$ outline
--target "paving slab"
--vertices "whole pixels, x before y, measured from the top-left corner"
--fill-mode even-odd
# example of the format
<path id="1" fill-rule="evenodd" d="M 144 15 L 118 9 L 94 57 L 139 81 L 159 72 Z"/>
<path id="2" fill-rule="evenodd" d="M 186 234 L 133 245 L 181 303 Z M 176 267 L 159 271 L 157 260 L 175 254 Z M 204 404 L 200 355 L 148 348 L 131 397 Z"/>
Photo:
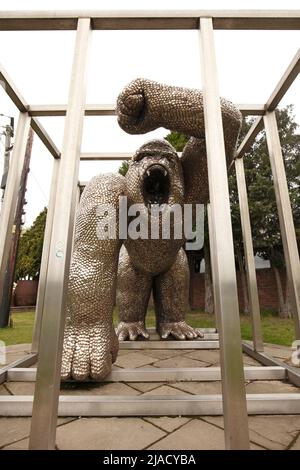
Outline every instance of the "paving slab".
<path id="1" fill-rule="evenodd" d="M 77 383 L 65 383 L 61 388 L 60 395 L 105 395 L 107 396 L 112 395 L 139 395 L 140 392 L 132 388 L 126 384 L 121 382 L 103 383 Z"/>
<path id="2" fill-rule="evenodd" d="M 10 444 L 5 446 L 6 447 L 1 448 L 1 452 L 3 450 L 28 450 L 29 446 L 29 438 L 25 438 L 20 440 L 19 440 Z"/>
<path id="3" fill-rule="evenodd" d="M 300 416 L 292 415 L 275 415 L 271 416 L 249 416 L 249 425 L 250 429 L 258 435 L 263 436 L 267 439 L 273 444 L 274 442 L 274 448 L 278 444 L 284 448 L 286 448 L 300 431 Z M 255 440 L 259 445 L 259 442 L 256 438 Z"/>
<path id="4" fill-rule="evenodd" d="M 0 448 L 14 443 L 29 436 L 30 430 L 30 426 L 31 418 L 17 417 L 0 417 Z M 74 418 L 58 418 L 58 425 L 61 425 L 70 422 L 74 420 Z M 28 446 L 24 448 L 28 448 Z"/>
<path id="5" fill-rule="evenodd" d="M 156 369 L 157 371 L 157 368 L 153 365 L 149 364 L 151 365 L 146 365 L 146 368 L 149 369 Z M 140 365 L 142 366 L 138 366 L 137 368 L 142 368 L 140 369 L 144 368 L 144 365 Z"/>
<path id="6" fill-rule="evenodd" d="M 159 441 L 149 447 L 149 449 L 154 450 L 214 450 L 225 449 L 224 438 L 224 431 L 208 423 L 201 420 L 194 419 Z"/>
<path id="7" fill-rule="evenodd" d="M 167 359 L 175 356 L 182 355 L 182 350 L 145 350 L 145 354 L 148 354 L 153 357 L 159 359 Z"/>
<path id="8" fill-rule="evenodd" d="M 24 344 L 19 344 L 6 346 L 6 349 L 7 353 L 18 352 L 23 352 L 30 353 L 31 349 L 31 344 L 27 343 L 22 343 Z"/>
<path id="9" fill-rule="evenodd" d="M 124 368 L 134 368 L 144 366 L 152 363 L 157 360 L 157 358 L 138 352 L 130 352 L 130 353 L 123 356 L 118 357 L 117 362 L 116 360 L 116 365 L 121 367 Z"/>
<path id="10" fill-rule="evenodd" d="M 57 445 L 59 449 L 83 449 L 90 450 L 94 449 L 98 450 L 102 449 L 107 450 L 113 449 L 118 450 L 143 449 L 166 435 L 166 433 L 149 423 L 140 418 L 82 418 L 57 429 Z"/>
<path id="11" fill-rule="evenodd" d="M 167 385 L 163 385 L 150 391 L 144 393 L 144 395 L 169 395 L 167 396 L 174 395 L 186 395 L 188 394 L 184 391 L 176 389 Z"/>
<path id="12" fill-rule="evenodd" d="M 202 361 L 202 362 L 214 365 L 219 364 L 220 360 L 220 355 L 218 350 L 198 350 L 183 354 L 185 358 L 186 357 L 197 360 Z"/>
<path id="13" fill-rule="evenodd" d="M 24 357 L 24 356 L 28 354 L 25 352 L 20 352 L 17 351 L 13 352 L 6 352 L 4 360 L 4 363 L 1 363 L 0 368 L 10 364 Z"/>
<path id="14" fill-rule="evenodd" d="M 261 363 L 250 356 L 246 355 L 248 354 L 243 354 L 243 361 L 244 365 L 255 366 L 262 366 L 262 364 Z"/>
<path id="15" fill-rule="evenodd" d="M 222 393 L 222 389 L 221 382 L 219 381 L 213 381 L 209 382 L 180 382 L 172 383 L 176 388 L 189 393 L 197 395 L 206 394 L 220 394 Z"/>
<path id="16" fill-rule="evenodd" d="M 299 433 L 296 439 L 293 443 L 289 450 L 300 450 L 300 430 Z"/>
<path id="17" fill-rule="evenodd" d="M 296 437 L 300 430 L 300 416 L 292 415 L 278 415 L 266 416 L 262 415 L 260 416 L 249 416 L 250 439 L 255 443 L 270 450 L 283 450 L 287 448 Z M 202 418 L 208 422 L 216 425 L 219 427 L 224 428 L 224 424 L 223 417 L 210 416 L 206 416 Z"/>
<path id="18" fill-rule="evenodd" d="M 246 393 L 300 393 L 300 388 L 297 387 L 291 384 L 286 382 L 273 380 L 271 381 L 264 381 L 255 381 L 251 382 L 246 385 Z"/>
<path id="19" fill-rule="evenodd" d="M 9 391 L 14 395 L 32 395 L 34 394 L 35 384 L 34 382 L 6 382 L 6 386 Z"/>
<path id="20" fill-rule="evenodd" d="M 203 367 L 207 367 L 209 364 L 206 362 L 201 361 L 192 359 L 184 356 L 177 356 L 175 357 L 158 361 L 154 363 L 155 368 L 156 367 L 163 368 L 186 368 Z"/>
<path id="21" fill-rule="evenodd" d="M 0 395 L 10 395 L 9 391 L 2 385 L 0 385 Z"/>
<path id="22" fill-rule="evenodd" d="M 129 352 L 133 352 L 132 351 L 128 349 L 129 350 L 123 349 L 119 349 L 118 353 L 118 357 L 125 356 L 125 355 L 131 353 Z"/>
<path id="23" fill-rule="evenodd" d="M 169 432 L 169 433 L 174 431 L 185 424 L 189 421 L 191 420 L 191 418 L 179 417 L 146 417 L 143 419 L 157 426 L 165 431 Z"/>
<path id="24" fill-rule="evenodd" d="M 130 383 L 130 386 L 141 392 L 146 392 L 159 387 L 162 385 L 164 385 L 163 383 L 155 382 L 133 382 L 135 383 Z"/>
<path id="25" fill-rule="evenodd" d="M 264 352 L 277 358 L 282 360 L 286 360 L 290 358 L 292 354 L 292 350 L 291 347 L 289 347 L 285 346 L 268 344 L 264 346 Z"/>

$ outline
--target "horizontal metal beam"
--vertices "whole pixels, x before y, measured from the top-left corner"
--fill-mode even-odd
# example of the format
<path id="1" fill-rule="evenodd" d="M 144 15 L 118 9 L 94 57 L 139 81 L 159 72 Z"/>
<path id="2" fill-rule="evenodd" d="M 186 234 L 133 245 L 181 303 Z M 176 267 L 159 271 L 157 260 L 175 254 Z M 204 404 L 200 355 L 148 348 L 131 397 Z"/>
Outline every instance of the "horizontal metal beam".
<path id="1" fill-rule="evenodd" d="M 105 160 L 103 161 L 112 160 L 110 161 L 117 160 L 130 160 L 135 152 L 130 153 L 126 152 L 103 152 L 101 153 L 81 153 L 80 158 L 80 160 L 91 161 L 98 161 Z"/>
<path id="2" fill-rule="evenodd" d="M 32 365 L 36 363 L 37 359 L 37 354 L 35 353 L 31 353 L 33 354 L 27 354 L 22 357 L 19 359 L 7 365 L 0 369 L 0 384 L 6 381 L 7 380 L 7 376 L 8 370 L 12 370 L 14 368 L 30 367 Z"/>
<path id="3" fill-rule="evenodd" d="M 14 83 L 2 65 L 0 65 L 0 82 L 4 89 L 7 94 L 11 99 L 20 112 L 27 112 L 29 109 L 29 105 L 23 97 Z M 46 147 L 55 158 L 60 158 L 60 153 L 53 141 L 41 124 L 37 119 L 31 119 L 31 126 L 36 133 L 42 141 Z"/>
<path id="4" fill-rule="evenodd" d="M 221 381 L 220 367 L 177 368 L 147 368 L 123 369 L 113 370 L 104 380 L 104 382 L 168 382 L 191 381 L 200 381 L 204 382 L 211 381 Z M 252 366 L 250 367 L 244 367 L 245 377 L 246 380 L 284 380 L 286 377 L 285 369 L 282 367 L 268 367 Z M 7 381 L 14 382 L 35 382 L 36 378 L 36 368 L 14 368 L 7 371 Z"/>
<path id="5" fill-rule="evenodd" d="M 65 116 L 67 109 L 67 105 L 56 104 L 40 105 L 30 105 L 28 111 L 30 116 L 38 116 L 42 117 L 55 116 Z M 85 116 L 113 116 L 116 114 L 115 105 L 113 104 L 88 104 L 85 108 Z"/>
<path id="6" fill-rule="evenodd" d="M 0 83 L 4 89 L 7 94 L 11 99 L 20 112 L 27 112 L 29 107 L 28 103 L 26 101 L 21 94 L 8 74 L 1 64 L 0 65 Z"/>
<path id="7" fill-rule="evenodd" d="M 268 111 L 273 111 L 277 107 L 279 103 L 294 81 L 297 77 L 300 71 L 300 50 L 299 48 L 293 59 L 289 65 L 275 88 L 264 106 L 265 110 L 264 114 Z M 262 115 L 256 119 L 256 120 L 251 127 L 248 132 L 238 149 L 236 154 L 236 158 L 241 158 L 251 147 L 254 142 L 257 135 L 262 130 L 264 125 Z"/>
<path id="8" fill-rule="evenodd" d="M 30 116 L 38 117 L 61 116 L 66 116 L 67 105 L 61 104 L 33 104 L 35 105 L 30 105 L 28 111 Z M 116 115 L 116 109 L 115 104 L 87 104 L 85 110 L 85 116 L 112 116 Z M 265 115 L 265 104 L 236 104 L 236 105 L 244 116 L 251 115 Z"/>
<path id="9" fill-rule="evenodd" d="M 271 111 L 275 110 L 281 100 L 286 93 L 297 77 L 300 71 L 300 48 L 299 48 L 293 59 L 275 88 L 271 95 L 266 104 L 266 110 Z"/>
<path id="10" fill-rule="evenodd" d="M 264 352 L 255 351 L 252 344 L 248 342 L 243 341 L 242 344 L 243 351 L 251 357 L 263 364 L 267 366 L 274 366 L 285 367 L 286 373 L 288 380 L 296 386 L 300 388 L 300 370 L 293 367 L 283 362 Z"/>
<path id="11" fill-rule="evenodd" d="M 148 350 L 163 349 L 170 350 L 174 349 L 178 350 L 191 349 L 219 349 L 219 341 L 211 340 L 189 340 L 185 341 L 181 340 L 177 341 L 170 340 L 148 341 L 123 341 L 119 343 L 119 349 L 122 350 L 134 349 L 139 350 L 147 349 Z"/>
<path id="12" fill-rule="evenodd" d="M 219 334 L 217 333 L 204 333 L 204 335 L 202 339 L 198 338 L 197 341 L 215 341 L 219 340 Z M 155 332 L 151 333 L 150 331 L 150 336 L 149 340 L 152 341 L 162 341 L 161 338 L 158 333 Z M 171 337 L 167 340 L 170 341 Z M 176 340 L 177 342 L 178 344 L 178 340 Z M 179 342 L 181 341 L 180 339 Z M 149 330 L 148 331 L 149 333 Z"/>
<path id="13" fill-rule="evenodd" d="M 243 116 L 262 116 L 266 113 L 265 104 L 236 104 L 240 111 Z"/>
<path id="14" fill-rule="evenodd" d="M 119 30 L 136 29 L 198 29 L 200 18 L 213 18 L 214 29 L 281 29 L 285 30 L 300 29 L 300 10 L 181 10 L 177 12 L 173 10 L 123 10 L 105 11 L 79 10 L 68 11 L 1 11 L 0 16 L 0 30 L 76 30 L 78 18 L 91 18 L 93 29 Z"/>
<path id="15" fill-rule="evenodd" d="M 263 119 L 262 117 L 258 117 L 252 125 L 238 148 L 237 152 L 236 153 L 236 158 L 240 158 L 250 149 L 256 138 L 258 134 L 263 128 Z"/>
<path id="16" fill-rule="evenodd" d="M 31 126 L 32 128 L 41 140 L 52 155 L 55 158 L 60 158 L 61 153 L 60 152 L 51 138 L 40 122 L 36 118 L 32 118 L 31 121 Z"/>
<path id="17" fill-rule="evenodd" d="M 116 417 L 123 416 L 186 416 L 223 415 L 222 395 L 183 395 L 161 396 L 157 395 L 125 396 L 94 396 L 90 395 L 78 396 L 67 396 L 61 395 L 59 401 L 58 416 L 112 416 Z M 287 393 L 277 394 L 247 394 L 247 409 L 249 415 L 288 414 L 300 414 L 300 393 Z M 0 396 L 0 416 L 31 416 L 33 396 L 7 396 Z"/>

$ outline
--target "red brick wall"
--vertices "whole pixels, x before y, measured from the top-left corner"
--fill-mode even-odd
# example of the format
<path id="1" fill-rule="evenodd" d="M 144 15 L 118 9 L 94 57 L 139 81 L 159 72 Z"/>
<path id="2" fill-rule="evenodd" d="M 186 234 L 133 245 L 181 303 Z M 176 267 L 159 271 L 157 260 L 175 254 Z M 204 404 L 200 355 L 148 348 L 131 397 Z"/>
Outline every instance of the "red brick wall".
<path id="1" fill-rule="evenodd" d="M 259 298 L 261 308 L 270 308 L 278 311 L 278 297 L 276 283 L 274 273 L 272 269 L 266 268 L 268 269 L 262 269 L 256 270 L 258 288 Z M 191 308 L 205 308 L 205 290 L 204 273 L 191 273 L 190 294 L 190 302 Z M 243 309 L 243 298 L 241 278 L 239 272 L 237 272 L 237 281 L 239 301 L 239 305 L 241 310 Z M 281 274 L 282 284 L 285 289 L 286 283 L 286 275 L 282 270 Z"/>

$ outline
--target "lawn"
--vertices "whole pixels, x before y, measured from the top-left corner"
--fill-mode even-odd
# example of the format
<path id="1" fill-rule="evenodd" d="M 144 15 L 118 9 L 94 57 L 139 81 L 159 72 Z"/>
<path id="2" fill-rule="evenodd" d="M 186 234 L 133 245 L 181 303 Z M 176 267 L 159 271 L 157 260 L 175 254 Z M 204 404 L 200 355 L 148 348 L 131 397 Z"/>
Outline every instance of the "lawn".
<path id="1" fill-rule="evenodd" d="M 293 321 L 289 319 L 280 319 L 271 312 L 263 311 L 261 316 L 263 336 L 264 342 L 290 346 L 295 339 Z M 31 341 L 34 318 L 34 313 L 30 312 L 24 312 L 20 313 L 13 313 L 12 318 L 13 328 L 0 328 L 0 340 L 4 341 L 6 345 L 26 343 L 30 343 Z M 187 319 L 188 323 L 194 327 L 215 327 L 215 322 L 213 316 L 206 314 L 199 310 L 194 310 L 189 313 Z M 243 339 L 251 340 L 251 326 L 249 317 L 241 316 L 241 331 Z M 154 310 L 150 309 L 147 315 L 147 327 L 155 326 Z M 117 314 L 115 311 L 114 316 L 114 323 L 117 324 Z"/>
<path id="2" fill-rule="evenodd" d="M 0 328 L 0 340 L 4 341 L 6 345 L 19 344 L 27 343 L 31 343 L 33 326 L 34 322 L 34 312 L 24 312 L 12 314 L 12 327 L 4 328 Z"/>

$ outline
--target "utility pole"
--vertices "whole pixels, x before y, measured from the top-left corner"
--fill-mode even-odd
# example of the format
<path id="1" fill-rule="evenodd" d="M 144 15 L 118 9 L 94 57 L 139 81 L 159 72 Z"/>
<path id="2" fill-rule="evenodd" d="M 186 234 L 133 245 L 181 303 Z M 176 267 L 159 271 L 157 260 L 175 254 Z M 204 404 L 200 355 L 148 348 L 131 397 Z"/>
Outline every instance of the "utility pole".
<path id="1" fill-rule="evenodd" d="M 12 294 L 13 290 L 14 275 L 17 255 L 18 247 L 22 223 L 22 217 L 24 213 L 23 208 L 26 203 L 25 196 L 31 156 L 33 140 L 33 132 L 31 128 L 30 131 L 27 143 L 26 150 L 19 191 L 18 201 L 16 210 L 15 219 L 12 236 L 11 248 L 5 276 L 3 295 L 0 304 L 0 327 L 7 327 L 9 324 L 9 318 Z"/>
<path id="2" fill-rule="evenodd" d="M 4 161 L 2 177 L 1 182 L 2 195 L 1 200 L 1 205 L 2 205 L 4 197 L 7 179 L 9 167 L 10 156 L 12 148 L 11 141 L 14 134 L 14 118 L 10 116 L 10 125 L 8 125 L 4 126 L 4 131 L 2 135 L 4 134 L 5 136 L 5 142 Z M 4 115 L 0 114 L 0 116 L 4 116 Z"/>

